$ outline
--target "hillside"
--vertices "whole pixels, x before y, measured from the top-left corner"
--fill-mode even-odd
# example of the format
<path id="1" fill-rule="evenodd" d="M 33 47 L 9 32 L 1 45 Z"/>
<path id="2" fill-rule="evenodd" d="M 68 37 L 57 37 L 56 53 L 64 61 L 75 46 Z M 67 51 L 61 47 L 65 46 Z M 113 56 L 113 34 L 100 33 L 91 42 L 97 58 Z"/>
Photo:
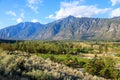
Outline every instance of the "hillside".
<path id="1" fill-rule="evenodd" d="M 108 18 L 89 18 L 85 17 L 81 18 L 77 18 L 72 16 L 68 16 L 68 17 L 58 20 L 55 21 L 47 24 L 41 24 L 37 22 L 38 23 L 26 22 L 20 23 L 16 25 L 10 26 L 0 30 L 0 38 L 3 39 L 9 39 L 26 40 L 120 40 L 120 17 Z"/>

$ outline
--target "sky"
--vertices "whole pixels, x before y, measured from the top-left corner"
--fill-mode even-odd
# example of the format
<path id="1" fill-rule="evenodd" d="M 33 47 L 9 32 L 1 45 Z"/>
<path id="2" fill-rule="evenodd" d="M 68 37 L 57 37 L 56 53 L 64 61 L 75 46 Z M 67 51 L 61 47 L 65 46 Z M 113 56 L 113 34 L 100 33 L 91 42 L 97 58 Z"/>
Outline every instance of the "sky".
<path id="1" fill-rule="evenodd" d="M 45 24 L 59 19 L 64 18 L 70 15 L 77 17 L 86 17 L 103 18 L 110 18 L 120 16 L 120 0 L 0 0 L 0 29 L 7 27 L 11 25 L 13 25 L 17 24 L 21 22 L 40 22 L 41 24 Z"/>

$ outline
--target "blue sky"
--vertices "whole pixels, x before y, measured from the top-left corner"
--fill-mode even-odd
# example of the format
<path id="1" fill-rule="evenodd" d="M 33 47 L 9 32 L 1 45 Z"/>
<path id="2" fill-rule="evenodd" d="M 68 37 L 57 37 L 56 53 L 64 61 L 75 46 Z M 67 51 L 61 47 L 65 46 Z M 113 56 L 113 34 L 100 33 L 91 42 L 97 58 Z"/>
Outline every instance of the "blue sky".
<path id="1" fill-rule="evenodd" d="M 61 18 L 68 17 L 66 16 L 72 15 L 76 17 L 94 17 L 109 18 L 117 16 L 120 16 L 120 0 L 0 0 L 0 29 L 11 25 L 14 25 L 21 22 L 39 22 L 43 24 L 51 22 L 55 20 L 57 20 Z"/>

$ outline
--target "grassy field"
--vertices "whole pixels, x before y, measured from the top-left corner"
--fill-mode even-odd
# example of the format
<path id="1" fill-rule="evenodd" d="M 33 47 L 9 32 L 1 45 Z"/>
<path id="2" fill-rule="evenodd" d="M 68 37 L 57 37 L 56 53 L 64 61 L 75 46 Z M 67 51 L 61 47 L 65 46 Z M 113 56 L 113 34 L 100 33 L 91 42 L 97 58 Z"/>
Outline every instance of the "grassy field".
<path id="1" fill-rule="evenodd" d="M 81 56 L 73 55 L 67 55 L 60 54 L 58 55 L 52 55 L 53 56 L 57 59 L 63 61 L 67 59 L 68 57 L 69 56 L 70 56 L 71 59 L 75 59 L 75 58 L 79 61 L 83 61 L 87 62 L 89 60 L 86 58 L 82 58 Z M 42 57 L 46 59 L 51 57 L 51 55 L 52 54 L 39 54 L 38 56 Z"/>
<path id="2" fill-rule="evenodd" d="M 79 67 L 80 68 L 81 67 L 82 68 L 84 66 L 84 64 L 86 64 L 90 60 L 86 58 L 84 58 L 80 56 L 77 56 L 77 55 L 68 55 L 67 53 L 66 55 L 60 54 L 59 55 L 55 55 L 53 54 L 51 55 L 51 54 L 39 54 L 38 56 L 42 57 L 42 58 L 47 59 L 48 58 L 56 62 L 58 62 L 63 64 L 70 65 L 70 67 L 76 67 L 75 65 L 77 65 L 77 67 Z M 70 64 L 71 64 L 71 65 Z"/>

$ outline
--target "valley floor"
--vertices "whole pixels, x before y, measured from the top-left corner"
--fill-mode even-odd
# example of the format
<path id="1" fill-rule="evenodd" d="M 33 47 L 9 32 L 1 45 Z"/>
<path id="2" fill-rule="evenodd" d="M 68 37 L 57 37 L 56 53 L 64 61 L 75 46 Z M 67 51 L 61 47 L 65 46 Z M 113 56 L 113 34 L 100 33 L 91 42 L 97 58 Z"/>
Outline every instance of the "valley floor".
<path id="1" fill-rule="evenodd" d="M 38 79 L 43 80 L 47 78 L 49 80 L 67 80 L 67 79 L 71 80 L 75 79 L 73 80 L 89 80 L 87 79 L 94 80 L 92 79 L 97 80 L 107 80 L 105 79 L 100 77 L 89 75 L 91 74 L 81 72 L 81 71 L 74 68 L 69 67 L 63 64 L 52 61 L 49 58 L 45 59 L 44 59 L 40 57 L 38 57 L 35 55 L 27 56 L 29 55 L 16 55 L 16 54 L 14 55 L 8 54 L 9 52 L 8 53 L 4 51 L 1 53 L 0 54 L 0 63 L 1 61 L 0 66 L 0 73 L 3 73 L 0 75 L 3 75 L 8 77 L 8 78 L 12 78 L 12 77 L 16 80 L 20 80 L 18 79 L 24 76 L 26 76 L 26 79 L 31 80 L 36 80 L 34 79 L 40 80 Z M 4 79 L 2 80 L 6 80 L 8 79 L 4 77 L 2 76 L 1 76 L 1 80 Z"/>
<path id="2" fill-rule="evenodd" d="M 118 42 L 71 42 L 44 42 L 24 41 L 26 42 L 7 43 L 1 43 L 0 46 L 0 80 L 7 80 L 7 78 L 12 79 L 18 80 L 22 78 L 30 80 L 68 80 L 66 79 L 73 80 L 101 80 L 114 79 L 119 80 L 120 78 L 120 43 Z"/>

